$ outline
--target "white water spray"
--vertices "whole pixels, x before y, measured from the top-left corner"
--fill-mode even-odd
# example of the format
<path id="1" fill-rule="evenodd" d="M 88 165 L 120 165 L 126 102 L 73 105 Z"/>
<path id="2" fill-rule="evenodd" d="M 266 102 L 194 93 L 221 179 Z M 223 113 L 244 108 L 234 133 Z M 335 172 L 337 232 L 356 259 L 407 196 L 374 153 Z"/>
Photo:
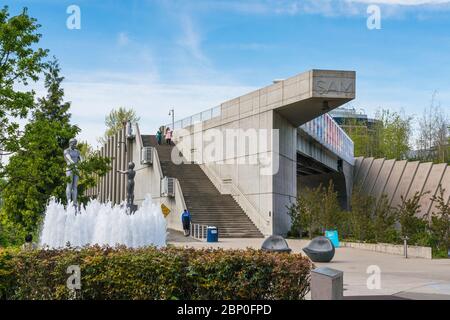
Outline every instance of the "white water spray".
<path id="1" fill-rule="evenodd" d="M 95 200 L 91 200 L 86 207 L 82 207 L 78 213 L 72 205 L 65 207 L 55 199 L 51 199 L 47 207 L 39 245 L 53 248 L 64 248 L 69 242 L 71 247 L 80 247 L 88 245 L 107 245 L 111 246 L 122 245 L 134 248 L 153 245 L 159 247 L 166 246 L 167 224 L 160 207 L 153 202 L 148 195 L 138 210 L 133 215 L 128 215 L 124 206 L 105 204 Z"/>

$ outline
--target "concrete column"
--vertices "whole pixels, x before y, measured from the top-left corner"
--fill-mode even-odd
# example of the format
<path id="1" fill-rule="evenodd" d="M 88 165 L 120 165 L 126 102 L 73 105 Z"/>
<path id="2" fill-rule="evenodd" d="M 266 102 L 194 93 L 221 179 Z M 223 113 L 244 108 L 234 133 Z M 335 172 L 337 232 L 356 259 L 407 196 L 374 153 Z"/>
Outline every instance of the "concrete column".
<path id="1" fill-rule="evenodd" d="M 279 171 L 273 177 L 273 234 L 285 235 L 290 228 L 291 221 L 287 213 L 287 206 L 296 201 L 297 193 L 297 176 L 296 172 L 297 160 L 296 152 L 297 148 L 297 128 L 291 124 L 288 120 L 276 112 L 274 112 L 274 117 L 273 128 L 279 131 L 279 150 L 278 154 L 274 153 L 274 162 L 279 161 Z"/>
<path id="2" fill-rule="evenodd" d="M 113 164 L 111 174 L 111 200 L 113 204 L 117 203 L 116 195 L 117 183 L 117 171 L 116 173 L 117 167 L 117 135 L 113 135 L 111 138 L 111 147 L 112 147 L 111 151 L 113 159 Z"/>
<path id="3" fill-rule="evenodd" d="M 122 142 L 123 142 L 123 130 L 118 131 L 118 150 L 117 169 L 119 170 L 123 170 L 122 166 L 123 160 L 122 162 L 124 151 L 123 153 L 124 146 Z M 123 176 L 122 174 L 118 174 L 117 183 L 117 201 L 119 204 L 122 200 L 121 194 L 122 190 L 122 182 Z"/>
<path id="4" fill-rule="evenodd" d="M 103 189 L 104 183 L 104 177 L 100 177 L 102 178 L 99 178 L 99 193 L 98 191 L 99 198 L 98 196 L 99 201 L 103 202 L 104 200 L 104 187 Z M 101 151 L 101 155 L 104 159 L 105 155 L 105 150 L 104 146 L 102 146 Z"/>
<path id="5" fill-rule="evenodd" d="M 122 174 L 118 174 L 118 187 L 117 194 L 118 202 L 119 204 L 122 200 L 122 196 L 121 196 L 123 185 L 122 186 L 124 176 Z M 122 143 L 120 143 L 119 153 L 118 162 L 118 168 L 119 170 L 123 170 L 122 166 L 124 154 L 125 145 Z M 123 142 L 123 130 L 119 131 L 119 141 L 122 142 Z"/>
<path id="6" fill-rule="evenodd" d="M 127 158 L 130 153 L 131 155 L 131 147 L 128 143 L 127 141 L 126 128 L 124 128 L 122 132 L 123 134 L 123 142 L 125 143 L 124 148 L 124 153 L 122 159 L 121 158 L 122 164 L 122 170 L 126 170 L 127 164 Z M 123 202 L 126 198 L 126 181 L 125 176 L 122 176 L 122 195 L 121 195 Z"/>
<path id="7" fill-rule="evenodd" d="M 105 185 L 106 193 L 106 201 L 111 201 L 111 170 L 107 173 L 106 180 L 106 187 Z M 107 155 L 111 160 L 111 139 L 109 136 L 107 144 Z"/>
<path id="8" fill-rule="evenodd" d="M 116 151 L 117 149 L 116 156 L 116 170 L 119 170 L 121 165 L 121 160 L 122 146 L 118 147 L 118 143 L 120 140 L 120 132 L 116 134 Z M 115 176 L 116 174 L 116 182 L 115 193 L 116 203 L 120 203 L 120 188 L 121 174 L 120 174 L 116 171 Z"/>

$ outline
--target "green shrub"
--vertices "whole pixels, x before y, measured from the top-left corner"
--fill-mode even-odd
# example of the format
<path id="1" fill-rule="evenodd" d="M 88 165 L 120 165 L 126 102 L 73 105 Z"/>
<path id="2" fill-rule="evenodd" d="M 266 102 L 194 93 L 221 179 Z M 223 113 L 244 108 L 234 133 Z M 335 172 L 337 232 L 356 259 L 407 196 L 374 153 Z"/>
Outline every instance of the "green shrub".
<path id="1" fill-rule="evenodd" d="M 433 196 L 432 199 L 436 206 L 436 212 L 433 207 L 429 214 L 424 217 L 429 220 L 429 228 L 431 236 L 431 243 L 434 250 L 433 254 L 437 257 L 441 257 L 444 258 L 448 257 L 448 251 L 450 248 L 450 203 L 444 195 L 445 188 L 444 190 L 440 184 L 438 194 Z"/>
<path id="2" fill-rule="evenodd" d="M 426 220 L 419 217 L 420 209 L 420 200 L 423 194 L 417 192 L 410 198 L 406 200 L 403 196 L 401 197 L 402 203 L 396 209 L 396 213 L 397 219 L 401 228 L 401 237 L 408 237 L 409 241 L 408 242 L 413 245 L 427 246 L 431 246 L 429 233 L 427 229 L 428 224 Z"/>
<path id="3" fill-rule="evenodd" d="M 312 265 L 309 259 L 298 254 L 282 254 L 270 253 L 254 250 L 199 250 L 168 247 L 163 249 L 152 248 L 130 249 L 122 247 L 114 248 L 102 248 L 97 246 L 80 249 L 17 251 L 0 249 L 0 299 L 160 299 L 303 299 L 309 289 L 309 276 Z M 69 265 L 78 265 L 81 270 L 81 289 L 74 293 L 65 286 L 69 276 L 66 272 Z"/>
<path id="4" fill-rule="evenodd" d="M 379 201 L 374 210 L 373 221 L 373 237 L 375 242 L 382 243 L 398 243 L 400 239 L 399 233 L 395 226 L 396 222 L 396 218 L 395 211 L 390 207 L 389 202 L 387 197 L 384 193 Z"/>
<path id="5" fill-rule="evenodd" d="M 344 214 L 339 205 L 337 193 L 334 189 L 334 185 L 331 179 L 327 187 L 320 185 L 316 188 L 306 188 L 302 190 L 296 202 L 287 207 L 288 213 L 291 218 L 292 223 L 289 235 L 293 236 L 298 235 L 302 236 L 307 235 L 311 238 L 317 235 L 321 235 L 327 230 L 336 229 L 340 231 L 345 227 Z"/>

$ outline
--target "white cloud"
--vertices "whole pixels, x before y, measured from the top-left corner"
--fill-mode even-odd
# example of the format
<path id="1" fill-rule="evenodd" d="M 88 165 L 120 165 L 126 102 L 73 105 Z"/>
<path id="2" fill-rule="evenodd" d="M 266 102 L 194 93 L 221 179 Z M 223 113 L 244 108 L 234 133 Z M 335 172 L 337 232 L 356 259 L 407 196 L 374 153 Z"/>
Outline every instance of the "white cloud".
<path id="1" fill-rule="evenodd" d="M 189 54 L 199 62 L 209 64 L 209 59 L 205 55 L 202 50 L 201 45 L 202 40 L 200 32 L 195 28 L 191 17 L 186 15 L 180 18 L 181 26 L 183 31 L 182 35 L 177 43 L 187 50 Z"/>
<path id="2" fill-rule="evenodd" d="M 167 113 L 170 108 L 175 108 L 176 121 L 183 118 L 216 106 L 223 102 L 251 91 L 256 88 L 238 85 L 202 84 L 167 84 L 156 81 L 152 75 L 140 74 L 110 74 L 110 79 L 106 78 L 104 73 L 91 73 L 77 79 L 71 77 L 64 84 L 66 100 L 72 102 L 71 112 L 73 116 L 73 122 L 79 125 L 82 131 L 78 139 L 86 140 L 93 145 L 97 145 L 97 137 L 101 136 L 105 130 L 104 119 L 111 109 L 121 106 L 128 107 L 133 107 L 141 118 L 140 125 L 142 134 L 153 134 L 160 125 L 169 123 L 171 120 Z"/>
<path id="3" fill-rule="evenodd" d="M 283 0 L 251 0 L 244 2 L 232 0 L 227 1 L 213 0 L 198 0 L 194 3 L 189 5 L 191 10 L 222 11 L 230 11 L 243 14 L 262 15 L 288 15 L 315 14 L 332 17 L 335 16 L 347 16 L 366 15 L 366 9 L 369 4 L 376 4 L 383 5 L 388 12 L 384 17 L 391 17 L 397 15 L 402 9 L 413 8 L 428 8 L 449 9 L 450 0 Z M 182 4 L 178 3 L 179 6 L 185 9 Z"/>
<path id="4" fill-rule="evenodd" d="M 129 43 L 129 39 L 128 34 L 124 32 L 120 32 L 118 35 L 117 40 L 118 45 L 121 46 L 125 46 Z"/>
<path id="5" fill-rule="evenodd" d="M 409 6 L 428 5 L 436 5 L 450 3 L 450 0 L 346 0 L 349 2 L 353 2 L 371 4 L 376 4 L 395 5 Z"/>

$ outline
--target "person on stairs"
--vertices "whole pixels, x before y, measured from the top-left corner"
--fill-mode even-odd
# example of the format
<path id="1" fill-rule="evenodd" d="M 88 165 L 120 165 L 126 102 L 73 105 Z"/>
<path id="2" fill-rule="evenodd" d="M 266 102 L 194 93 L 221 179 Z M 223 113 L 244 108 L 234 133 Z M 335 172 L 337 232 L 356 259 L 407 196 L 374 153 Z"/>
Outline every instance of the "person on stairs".
<path id="1" fill-rule="evenodd" d="M 181 216 L 184 233 L 184 234 L 186 237 L 190 235 L 190 229 L 191 219 L 190 212 L 186 209 L 184 209 L 184 211 Z"/>
<path id="2" fill-rule="evenodd" d="M 172 130 L 168 127 L 166 130 L 165 136 L 166 142 L 166 144 L 171 145 L 172 135 Z"/>
<path id="3" fill-rule="evenodd" d="M 156 136 L 158 145 L 161 145 L 162 141 L 162 133 L 161 128 L 157 130 Z"/>

